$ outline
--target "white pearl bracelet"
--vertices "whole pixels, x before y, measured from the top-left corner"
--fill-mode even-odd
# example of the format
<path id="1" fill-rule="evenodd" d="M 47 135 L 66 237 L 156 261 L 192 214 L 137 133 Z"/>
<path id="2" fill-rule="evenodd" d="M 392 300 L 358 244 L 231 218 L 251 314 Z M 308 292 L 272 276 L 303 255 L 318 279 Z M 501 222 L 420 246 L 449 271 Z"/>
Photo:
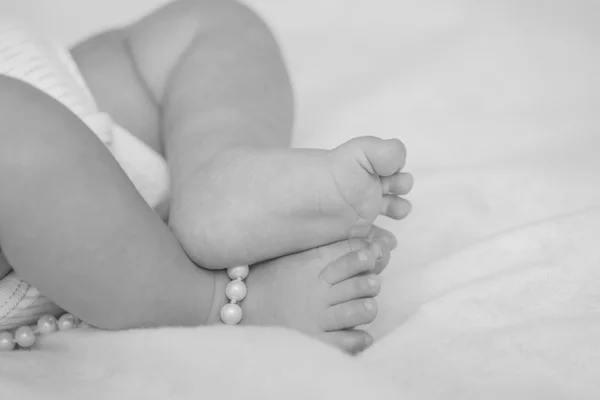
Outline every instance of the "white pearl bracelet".
<path id="1" fill-rule="evenodd" d="M 236 266 L 238 267 L 227 268 L 227 274 L 231 280 L 227 285 L 225 290 L 226 295 L 230 302 L 222 307 L 220 313 L 221 320 L 228 325 L 236 325 L 241 321 L 243 313 L 241 308 L 238 303 L 246 297 L 247 293 L 247 288 L 243 281 L 249 274 L 249 266 Z"/>
<path id="2" fill-rule="evenodd" d="M 43 315 L 34 326 L 24 325 L 16 329 L 14 333 L 7 331 L 0 331 L 0 352 L 14 350 L 15 348 L 28 349 L 34 346 L 37 340 L 36 334 L 43 335 L 53 333 L 59 330 L 68 330 L 79 327 L 86 327 L 90 326 L 70 314 L 66 313 L 61 316 L 58 320 L 52 315 Z M 249 274 L 249 266 L 238 266 L 236 267 L 228 268 L 227 273 L 231 280 L 227 285 L 225 290 L 229 303 L 223 306 L 220 312 L 221 320 L 228 325 L 236 325 L 242 320 L 242 310 L 238 303 L 246 297 L 247 293 L 247 288 L 243 281 Z"/>
<path id="3" fill-rule="evenodd" d="M 45 315 L 39 318 L 35 326 L 24 325 L 18 328 L 12 333 L 8 331 L 0 331 L 0 352 L 14 350 L 17 346 L 21 349 L 28 349 L 34 346 L 37 339 L 36 334 L 43 335 L 53 333 L 59 330 L 61 331 L 73 329 L 79 327 L 84 327 L 89 326 L 70 314 L 66 313 L 61 316 L 58 320 L 52 315 Z"/>

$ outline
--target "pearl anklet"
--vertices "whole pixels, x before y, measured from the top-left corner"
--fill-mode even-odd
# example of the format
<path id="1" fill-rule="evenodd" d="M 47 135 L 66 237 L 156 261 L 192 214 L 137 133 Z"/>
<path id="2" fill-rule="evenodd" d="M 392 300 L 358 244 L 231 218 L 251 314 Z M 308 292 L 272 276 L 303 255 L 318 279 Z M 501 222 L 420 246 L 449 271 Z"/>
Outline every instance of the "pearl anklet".
<path id="1" fill-rule="evenodd" d="M 221 320 L 228 325 L 236 325 L 241 321 L 243 313 L 241 308 L 238 303 L 246 297 L 247 293 L 247 288 L 243 280 L 246 279 L 249 273 L 249 266 L 236 266 L 238 267 L 227 268 L 227 274 L 231 280 L 227 285 L 225 290 L 226 295 L 230 302 L 222 307 L 220 313 Z"/>
<path id="2" fill-rule="evenodd" d="M 37 340 L 36 335 L 44 335 L 53 333 L 57 331 L 63 331 L 73 329 L 79 327 L 89 326 L 71 314 L 67 313 L 61 316 L 58 320 L 53 315 L 45 315 L 39 318 L 35 326 L 25 325 L 21 326 L 14 331 L 14 334 L 9 331 L 0 331 L 0 352 L 18 349 L 28 349 L 34 346 Z M 244 281 L 249 274 L 249 266 L 238 266 L 236 267 L 228 268 L 227 273 L 231 280 L 227 285 L 225 290 L 229 303 L 223 306 L 220 311 L 221 320 L 228 325 L 236 325 L 241 321 L 243 313 L 241 308 L 238 303 L 242 301 L 247 295 L 247 288 Z"/>
<path id="3" fill-rule="evenodd" d="M 23 349 L 28 349 L 34 346 L 36 342 L 36 334 L 43 335 L 53 333 L 59 330 L 62 331 L 73 329 L 79 327 L 83 327 L 87 325 L 71 314 L 67 313 L 61 316 L 58 320 L 53 315 L 45 315 L 39 318 L 35 326 L 23 325 L 15 330 L 14 334 L 8 331 L 0 331 L 0 352 L 5 351 L 11 351 L 16 348 Z"/>

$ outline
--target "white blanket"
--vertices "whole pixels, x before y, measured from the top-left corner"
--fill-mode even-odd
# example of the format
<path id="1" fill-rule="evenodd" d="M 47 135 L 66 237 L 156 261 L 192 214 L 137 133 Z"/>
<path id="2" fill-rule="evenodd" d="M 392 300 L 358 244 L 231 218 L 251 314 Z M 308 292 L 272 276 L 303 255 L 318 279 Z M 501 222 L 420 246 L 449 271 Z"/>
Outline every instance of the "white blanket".
<path id="1" fill-rule="evenodd" d="M 116 333 L 74 331 L 44 338 L 41 351 L 11 353 L 0 357 L 0 394 L 2 399 L 206 398 L 321 399 L 595 399 L 600 397 L 600 241 L 600 117 L 600 30 L 597 26 L 600 4 L 593 0 L 537 2 L 532 0 L 487 2 L 431 0 L 415 1 L 381 0 L 257 0 L 250 2 L 269 20 L 285 49 L 297 87 L 299 110 L 296 146 L 330 148 L 351 137 L 364 134 L 402 138 L 409 148 L 409 169 L 416 177 L 413 214 L 403 223 L 380 222 L 399 236 L 400 244 L 385 275 L 379 318 L 370 328 L 379 340 L 373 348 L 353 360 L 308 338 L 284 330 L 223 328 L 173 329 Z"/>

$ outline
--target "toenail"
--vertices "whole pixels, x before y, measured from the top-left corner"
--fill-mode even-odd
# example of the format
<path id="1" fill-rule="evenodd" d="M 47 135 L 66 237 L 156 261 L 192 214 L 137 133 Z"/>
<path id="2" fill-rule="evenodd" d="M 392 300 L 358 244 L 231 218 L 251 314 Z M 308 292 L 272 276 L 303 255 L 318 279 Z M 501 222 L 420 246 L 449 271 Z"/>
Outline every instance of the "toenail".
<path id="1" fill-rule="evenodd" d="M 364 309 L 368 312 L 370 312 L 374 310 L 374 305 L 372 301 L 367 300 L 366 302 L 365 300 Z"/>
<path id="2" fill-rule="evenodd" d="M 365 338 L 365 348 L 368 348 L 372 346 L 373 344 L 373 339 L 370 335 L 366 335 Z"/>
<path id="3" fill-rule="evenodd" d="M 395 237 L 386 235 L 381 237 L 380 240 L 392 250 L 396 248 L 397 246 L 397 240 Z"/>
<path id="4" fill-rule="evenodd" d="M 357 259 L 360 261 L 367 261 L 369 256 L 368 251 L 365 249 L 359 249 L 357 253 Z"/>
<path id="5" fill-rule="evenodd" d="M 367 281 L 369 287 L 374 289 L 375 288 L 378 286 L 378 283 L 375 277 L 369 277 Z"/>
<path id="6" fill-rule="evenodd" d="M 407 189 L 412 190 L 414 187 L 414 177 L 410 174 L 406 174 L 405 177 L 406 180 L 405 185 Z"/>
<path id="7" fill-rule="evenodd" d="M 377 260 L 381 259 L 381 258 L 383 254 L 381 246 L 376 242 L 373 242 L 371 245 L 372 250 Z"/>

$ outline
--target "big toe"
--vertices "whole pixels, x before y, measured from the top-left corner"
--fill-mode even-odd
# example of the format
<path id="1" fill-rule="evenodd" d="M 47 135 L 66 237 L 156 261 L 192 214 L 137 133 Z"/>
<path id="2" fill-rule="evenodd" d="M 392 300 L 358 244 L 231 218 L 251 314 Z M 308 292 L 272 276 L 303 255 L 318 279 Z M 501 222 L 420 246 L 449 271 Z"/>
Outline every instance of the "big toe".
<path id="1" fill-rule="evenodd" d="M 399 171 L 404 167 L 406 160 L 406 148 L 400 139 L 390 139 L 386 140 L 374 137 L 366 136 L 352 139 L 339 147 L 340 150 L 349 149 L 356 152 L 358 159 L 361 164 L 369 173 L 381 176 L 390 176 Z"/>
<path id="2" fill-rule="evenodd" d="M 336 347 L 351 354 L 355 354 L 363 351 L 373 344 L 373 339 L 371 335 L 365 331 L 356 329 L 358 330 L 346 330 L 331 332 L 326 332 L 319 335 L 317 337 L 324 342 Z"/>

